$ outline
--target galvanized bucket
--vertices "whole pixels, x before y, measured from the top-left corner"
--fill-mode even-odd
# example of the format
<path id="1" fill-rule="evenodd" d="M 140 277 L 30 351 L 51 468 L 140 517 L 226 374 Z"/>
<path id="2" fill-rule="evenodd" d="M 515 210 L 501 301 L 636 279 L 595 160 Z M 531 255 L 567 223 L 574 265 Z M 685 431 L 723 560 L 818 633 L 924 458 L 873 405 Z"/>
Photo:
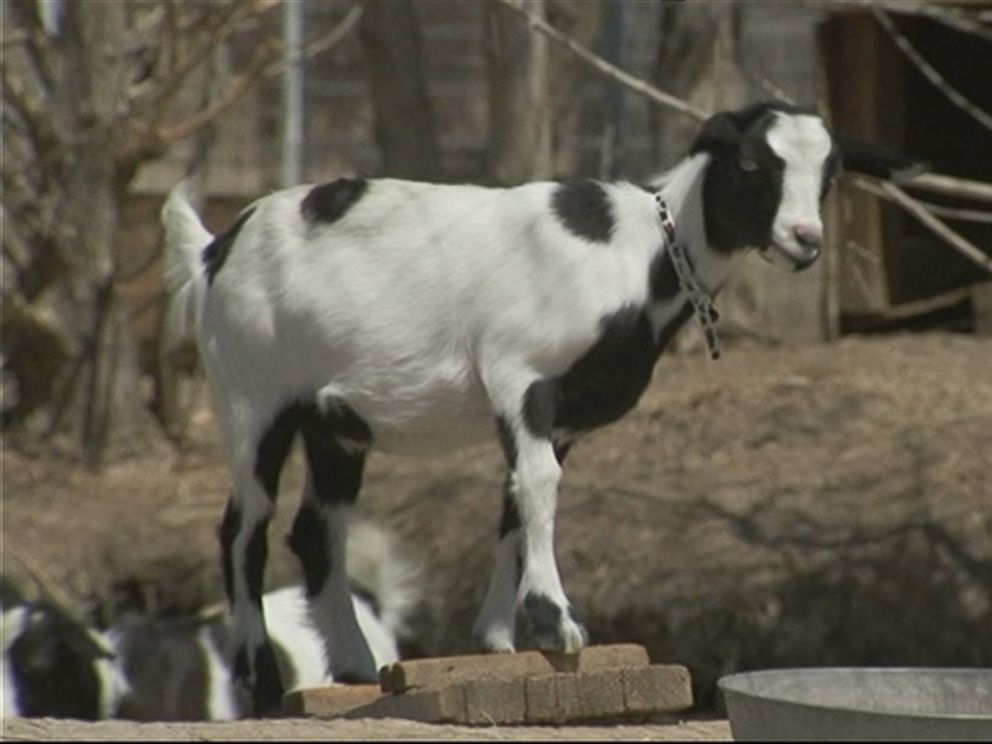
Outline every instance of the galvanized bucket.
<path id="1" fill-rule="evenodd" d="M 733 736 L 737 740 L 829 740 L 838 741 L 899 740 L 992 741 L 992 669 L 914 668 L 813 668 L 756 671 L 724 676 L 717 683 L 725 698 Z"/>

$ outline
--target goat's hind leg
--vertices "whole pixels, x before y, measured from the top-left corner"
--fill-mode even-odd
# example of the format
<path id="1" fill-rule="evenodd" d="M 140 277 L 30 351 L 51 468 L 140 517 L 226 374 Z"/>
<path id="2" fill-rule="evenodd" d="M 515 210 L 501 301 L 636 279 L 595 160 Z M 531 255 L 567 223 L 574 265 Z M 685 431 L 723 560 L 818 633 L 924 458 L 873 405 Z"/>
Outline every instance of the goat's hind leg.
<path id="1" fill-rule="evenodd" d="M 375 661 L 359 625 L 352 601 L 346 563 L 347 525 L 348 512 L 360 489 L 365 460 L 371 437 L 368 427 L 343 402 L 326 400 L 308 411 L 301 426 L 307 456 L 308 472 L 303 498 L 289 537 L 289 545 L 301 561 L 304 573 L 310 616 L 326 645 L 328 671 L 335 681 L 346 683 L 377 682 L 378 676 Z"/>
<path id="2" fill-rule="evenodd" d="M 232 677 L 235 683 L 245 685 L 251 693 L 256 717 L 280 711 L 283 690 L 274 650 L 266 630 L 262 601 L 264 573 L 268 550 L 267 528 L 273 514 L 278 493 L 279 477 L 298 428 L 298 413 L 295 406 L 289 406 L 274 417 L 254 444 L 238 437 L 235 423 L 228 418 L 223 421 L 229 444 L 233 444 L 231 457 L 234 491 L 228 504 L 219 530 L 225 586 L 233 617 L 231 632 Z M 224 410 L 250 410 L 249 406 L 230 405 Z M 248 422 L 240 421 L 241 431 L 253 430 Z"/>
<path id="3" fill-rule="evenodd" d="M 227 505 L 219 531 L 225 586 L 233 617 L 231 641 L 232 676 L 235 683 L 245 685 L 251 693 L 255 716 L 270 714 L 279 711 L 283 690 L 275 654 L 266 631 L 261 601 L 265 565 L 268 551 L 267 530 L 274 508 L 274 493 L 271 499 L 252 475 L 240 473 L 235 476 L 235 489 Z"/>

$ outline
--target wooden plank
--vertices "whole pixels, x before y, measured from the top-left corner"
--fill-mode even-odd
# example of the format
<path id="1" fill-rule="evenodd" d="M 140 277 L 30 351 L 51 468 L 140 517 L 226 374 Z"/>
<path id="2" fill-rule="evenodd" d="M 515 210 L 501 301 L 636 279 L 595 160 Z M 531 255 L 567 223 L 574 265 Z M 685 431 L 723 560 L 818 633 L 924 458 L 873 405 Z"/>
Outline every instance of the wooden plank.
<path id="1" fill-rule="evenodd" d="M 992 336 L 992 282 L 982 282 L 971 287 L 971 294 L 975 331 L 976 335 Z"/>
<path id="2" fill-rule="evenodd" d="M 586 647 L 577 654 L 568 655 L 550 652 L 529 651 L 504 654 L 481 654 L 401 661 L 383 669 L 380 679 L 382 690 L 386 692 L 399 692 L 416 688 L 440 688 L 448 685 L 475 679 L 491 678 L 509 680 L 562 672 L 592 672 L 631 667 L 648 666 L 649 656 L 643 646 L 632 644 L 617 644 Z"/>
<path id="3" fill-rule="evenodd" d="M 890 79 L 893 72 L 892 53 L 870 13 L 860 12 L 834 13 L 821 27 L 819 40 L 827 82 L 831 123 L 849 136 L 892 143 L 901 135 L 900 123 L 893 113 L 878 105 L 878 101 L 898 97 L 899 85 Z M 891 294 L 886 262 L 886 219 L 893 211 L 884 214 L 879 198 L 861 193 L 842 181 L 836 187 L 836 222 L 828 227 L 839 253 L 835 279 L 839 284 L 830 291 L 835 291 L 840 314 L 873 312 L 888 306 Z"/>
<path id="4" fill-rule="evenodd" d="M 323 687 L 294 690 L 285 694 L 282 703 L 282 709 L 285 714 L 292 716 L 334 717 L 354 708 L 371 703 L 384 695 L 379 686 L 374 684 L 366 685 L 335 685 Z"/>

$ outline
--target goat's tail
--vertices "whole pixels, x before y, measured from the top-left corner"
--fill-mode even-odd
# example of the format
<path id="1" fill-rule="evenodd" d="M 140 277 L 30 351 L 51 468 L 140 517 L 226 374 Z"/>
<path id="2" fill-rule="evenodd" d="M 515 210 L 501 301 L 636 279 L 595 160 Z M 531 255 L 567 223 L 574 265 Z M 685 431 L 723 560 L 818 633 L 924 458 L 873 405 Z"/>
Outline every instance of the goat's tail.
<path id="1" fill-rule="evenodd" d="M 377 605 L 382 622 L 397 638 L 408 637 L 412 631 L 410 625 L 416 608 L 423 598 L 423 569 L 419 562 L 407 555 L 394 534 L 384 528 L 365 520 L 354 518 L 349 522 L 347 553 L 348 575 L 354 589 L 367 592 Z"/>
<path id="2" fill-rule="evenodd" d="M 213 239 L 190 204 L 187 184 L 185 180 L 172 189 L 161 211 L 161 219 L 166 235 L 166 272 L 165 277 L 168 300 L 164 339 L 164 346 L 167 351 L 175 350 L 179 345 L 194 338 L 205 287 L 205 280 L 200 259 L 202 251 Z"/>

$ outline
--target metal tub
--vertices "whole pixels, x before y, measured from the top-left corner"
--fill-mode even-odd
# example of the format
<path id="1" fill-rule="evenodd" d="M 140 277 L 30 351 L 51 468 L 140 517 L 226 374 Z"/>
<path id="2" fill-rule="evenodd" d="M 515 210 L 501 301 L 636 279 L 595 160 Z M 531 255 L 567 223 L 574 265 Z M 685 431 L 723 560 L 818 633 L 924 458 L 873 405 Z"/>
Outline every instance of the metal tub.
<path id="1" fill-rule="evenodd" d="M 890 668 L 814 668 L 756 671 L 725 676 L 717 683 L 725 698 L 732 731 L 735 740 L 925 740 L 992 741 L 992 669 Z"/>

